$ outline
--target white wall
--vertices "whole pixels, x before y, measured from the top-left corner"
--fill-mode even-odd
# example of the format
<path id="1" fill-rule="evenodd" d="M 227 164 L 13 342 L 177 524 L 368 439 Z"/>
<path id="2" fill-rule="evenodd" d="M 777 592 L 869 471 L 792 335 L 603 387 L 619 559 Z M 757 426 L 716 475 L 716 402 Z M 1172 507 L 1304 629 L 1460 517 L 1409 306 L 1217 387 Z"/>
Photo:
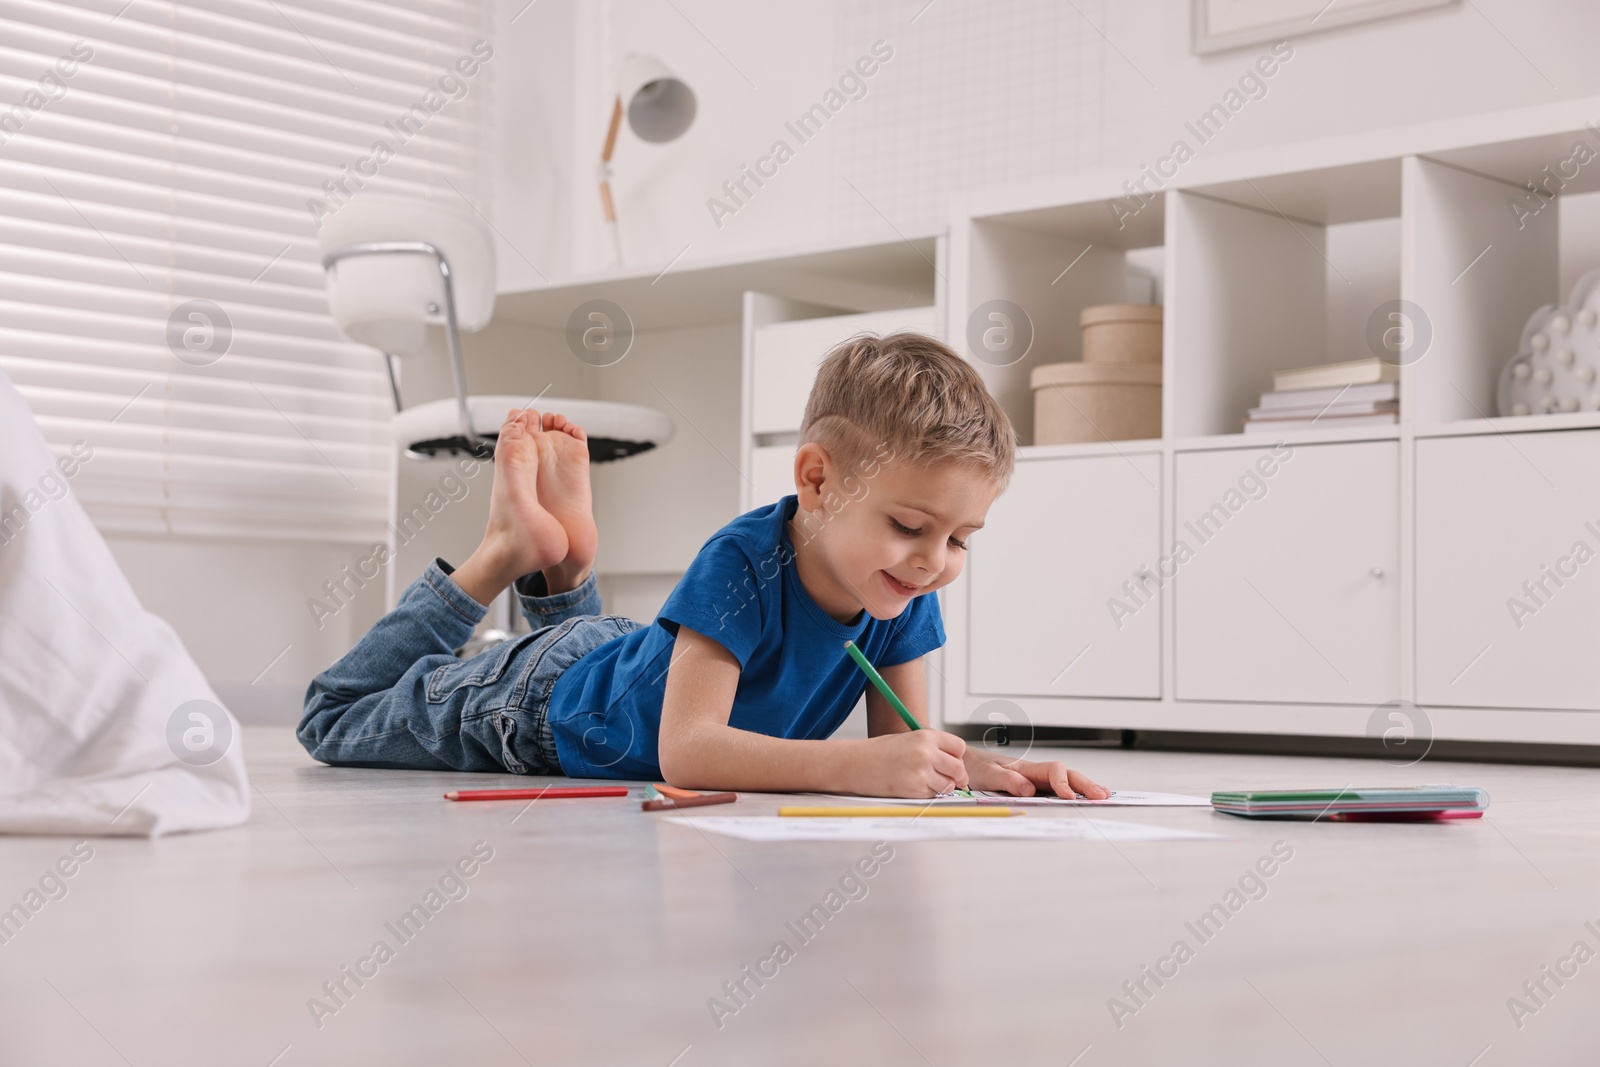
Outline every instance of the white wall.
<path id="1" fill-rule="evenodd" d="M 292 721 L 297 715 L 309 679 L 340 655 L 382 614 L 384 597 L 381 583 L 358 590 L 330 616 L 317 617 L 307 608 L 307 600 L 325 595 L 322 583 L 342 579 L 345 565 L 355 567 L 368 550 L 362 547 L 332 544 L 265 542 L 212 542 L 118 537 L 108 538 L 109 546 L 144 606 L 169 622 L 228 707 L 243 721 Z"/>
<path id="2" fill-rule="evenodd" d="M 1250 103 L 1205 150 L 1235 151 L 1530 105 L 1600 92 L 1600 69 L 1595 68 L 1589 44 L 1600 31 L 1600 6 L 1580 0 L 1474 0 L 1451 7 L 1299 37 L 1292 41 L 1295 56 L 1270 81 L 1267 97 Z M 1188 0 L 1124 0 L 1108 7 L 1103 30 L 1122 55 L 1109 54 L 1105 69 L 1106 169 L 1132 168 L 1166 151 L 1183 132 L 1181 124 L 1218 99 L 1267 46 L 1249 47 L 1204 58 L 1189 54 Z"/>
<path id="3" fill-rule="evenodd" d="M 493 63 L 493 104 L 497 134 L 494 140 L 492 214 L 495 219 L 501 290 L 526 288 L 567 272 L 571 245 L 570 222 L 574 197 L 573 140 L 575 70 L 578 56 L 576 5 L 572 0 L 490 0 L 496 54 Z"/>
<path id="4" fill-rule="evenodd" d="M 516 166 L 501 167 L 499 202 L 505 211 L 536 211 L 531 205 L 505 206 L 512 193 L 571 194 L 566 231 L 504 215 L 501 228 L 552 271 L 583 272 L 603 267 L 606 247 L 593 180 L 611 99 L 609 74 L 630 49 L 655 53 L 696 89 L 701 109 L 692 129 L 675 144 L 651 147 L 624 133 L 617 152 L 615 183 L 629 263 L 659 266 L 688 247 L 682 262 L 833 240 L 888 236 L 944 222 L 944 196 L 958 188 L 1029 181 L 1084 169 L 1136 172 L 1185 135 L 1182 123 L 1222 97 L 1264 46 L 1200 58 L 1190 53 L 1189 0 L 1086 0 L 1070 6 L 1046 0 L 847 0 L 803 5 L 716 0 L 610 0 L 606 3 L 540 0 L 505 39 L 506 71 L 529 65 L 574 73 L 570 134 L 564 141 L 555 116 L 539 124 L 540 168 L 532 185 Z M 1600 6 L 1573 0 L 1477 0 L 1441 10 L 1303 36 L 1293 41 L 1294 57 L 1203 151 L 1235 151 L 1594 94 L 1600 86 L 1588 43 L 1600 35 Z M 890 40 L 896 55 L 831 123 L 719 230 L 704 202 L 784 133 L 783 124 L 821 96 L 848 62 L 878 39 Z M 513 145 L 527 125 L 516 108 L 503 112 L 502 145 Z M 537 13 L 561 31 L 545 38 L 521 28 Z M 544 151 L 565 155 L 560 168 Z"/>
<path id="5" fill-rule="evenodd" d="M 832 78 L 828 65 L 832 31 L 831 8 L 826 4 L 760 4 L 760 11 L 742 0 L 696 0 L 692 3 L 664 4 L 648 0 L 611 0 L 580 5 L 579 74 L 574 97 L 573 184 L 578 193 L 571 205 L 575 246 L 570 267 L 580 272 L 606 267 L 609 256 L 594 179 L 616 89 L 613 80 L 622 58 L 635 51 L 657 56 L 691 85 L 697 95 L 697 116 L 688 134 L 670 145 L 651 145 L 624 131 L 615 154 L 613 183 L 626 262 L 631 265 L 663 264 L 689 245 L 684 261 L 725 256 L 746 249 L 816 241 L 818 219 L 825 216 L 826 137 L 801 148 L 744 212 L 717 229 L 704 203 L 744 163 L 753 162 L 782 132 L 782 120 L 805 109 Z"/>
<path id="6" fill-rule="evenodd" d="M 984 4 L 942 2 L 913 22 L 927 0 L 752 5 L 734 0 L 702 0 L 666 6 L 649 0 L 580 5 L 571 174 L 574 190 L 570 269 L 580 274 L 606 266 L 609 250 L 592 182 L 611 106 L 617 65 L 632 50 L 657 55 L 695 89 L 700 108 L 691 131 L 671 145 L 654 146 L 625 133 L 617 150 L 614 182 L 626 260 L 632 266 L 663 264 L 682 252 L 684 262 L 859 236 L 883 238 L 940 227 L 948 189 L 1050 173 L 1053 165 L 1098 163 L 1099 46 L 1091 27 L 1062 5 L 1025 0 L 989 0 Z M 802 142 L 786 125 L 820 101 L 880 40 L 893 57 L 868 64 L 876 70 L 819 133 Z M 795 155 L 741 204 L 722 191 L 783 139 Z M 707 203 L 715 196 L 738 210 L 716 219 Z M 1101 0 L 1084 0 L 1077 6 L 1096 17 Z"/>

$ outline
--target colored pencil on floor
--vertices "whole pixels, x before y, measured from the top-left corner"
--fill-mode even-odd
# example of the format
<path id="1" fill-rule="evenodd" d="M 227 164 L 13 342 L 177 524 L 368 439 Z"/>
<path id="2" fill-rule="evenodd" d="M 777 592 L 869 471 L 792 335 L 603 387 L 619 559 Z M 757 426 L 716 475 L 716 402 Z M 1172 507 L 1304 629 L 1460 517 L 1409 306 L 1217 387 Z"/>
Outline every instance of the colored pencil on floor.
<path id="1" fill-rule="evenodd" d="M 680 798 L 665 797 L 660 799 L 648 799 L 641 802 L 642 811 L 660 811 L 736 802 L 739 796 L 731 791 L 711 794 L 701 794 Z"/>
<path id="2" fill-rule="evenodd" d="M 629 792 L 628 787 L 618 786 L 597 787 L 562 787 L 464 790 L 444 793 L 445 799 L 456 801 L 518 800 L 608 797 L 626 797 Z"/>

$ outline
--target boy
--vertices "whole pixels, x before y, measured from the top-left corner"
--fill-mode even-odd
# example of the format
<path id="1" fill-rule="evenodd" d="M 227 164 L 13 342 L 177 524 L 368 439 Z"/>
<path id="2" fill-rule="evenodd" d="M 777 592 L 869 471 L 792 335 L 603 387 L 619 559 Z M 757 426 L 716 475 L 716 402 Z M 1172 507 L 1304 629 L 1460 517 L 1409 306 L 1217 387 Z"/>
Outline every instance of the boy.
<path id="1" fill-rule="evenodd" d="M 487 532 L 477 550 L 457 571 L 437 559 L 351 652 L 310 684 L 298 736 L 312 756 L 326 763 L 664 780 L 690 788 L 927 797 L 966 787 L 1031 795 L 1041 788 L 1103 800 L 1108 791 L 1062 764 L 1000 759 L 940 730 L 910 731 L 844 652 L 852 639 L 919 720 L 926 709 L 925 655 L 945 642 L 935 591 L 959 576 L 969 538 L 1009 479 L 1015 459 L 1013 428 L 971 367 L 941 342 L 904 333 L 847 340 L 824 359 L 806 409 L 795 464 L 796 495 L 738 517 L 707 541 L 651 626 L 602 613 L 591 564 L 596 553 L 584 431 L 560 415 L 511 411 L 499 434 Z M 453 654 L 504 588 L 512 586 L 534 631 L 463 662 Z M 869 739 L 828 740 L 866 690 Z"/>

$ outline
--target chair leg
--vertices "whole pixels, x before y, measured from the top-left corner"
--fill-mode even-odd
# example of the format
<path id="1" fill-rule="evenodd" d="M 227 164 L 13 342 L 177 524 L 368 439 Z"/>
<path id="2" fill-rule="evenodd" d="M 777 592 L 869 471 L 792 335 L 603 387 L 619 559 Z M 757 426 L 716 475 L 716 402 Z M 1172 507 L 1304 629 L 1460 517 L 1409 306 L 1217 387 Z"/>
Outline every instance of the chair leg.
<path id="1" fill-rule="evenodd" d="M 399 386 L 395 370 L 395 356 L 387 352 L 381 352 L 389 383 L 395 412 L 398 413 L 403 410 Z"/>
<path id="2" fill-rule="evenodd" d="M 436 252 L 435 256 L 443 284 L 446 319 L 447 348 L 456 395 L 461 432 L 469 447 L 483 459 L 492 454 L 492 447 L 474 431 L 467 401 L 467 392 L 451 270 L 448 262 L 442 254 Z"/>

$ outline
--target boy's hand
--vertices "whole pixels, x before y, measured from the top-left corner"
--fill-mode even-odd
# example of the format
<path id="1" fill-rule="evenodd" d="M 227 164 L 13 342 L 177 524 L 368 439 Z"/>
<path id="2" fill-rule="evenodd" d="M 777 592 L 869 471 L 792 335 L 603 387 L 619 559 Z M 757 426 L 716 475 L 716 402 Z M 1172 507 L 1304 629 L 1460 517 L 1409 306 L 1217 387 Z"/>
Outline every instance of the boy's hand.
<path id="1" fill-rule="evenodd" d="M 855 792 L 868 796 L 925 798 L 968 786 L 968 768 L 962 757 L 968 752 L 965 741 L 953 734 L 931 729 L 885 734 L 867 741 L 864 751 L 870 754 L 857 782 Z"/>
<path id="2" fill-rule="evenodd" d="M 1094 782 L 1081 772 L 1072 770 L 1059 761 L 1041 762 L 1007 758 L 969 747 L 964 756 L 972 788 L 1007 793 L 1016 796 L 1032 796 L 1041 791 L 1053 792 L 1056 796 L 1070 799 L 1078 796 L 1093 800 L 1107 799 L 1111 791 Z"/>

